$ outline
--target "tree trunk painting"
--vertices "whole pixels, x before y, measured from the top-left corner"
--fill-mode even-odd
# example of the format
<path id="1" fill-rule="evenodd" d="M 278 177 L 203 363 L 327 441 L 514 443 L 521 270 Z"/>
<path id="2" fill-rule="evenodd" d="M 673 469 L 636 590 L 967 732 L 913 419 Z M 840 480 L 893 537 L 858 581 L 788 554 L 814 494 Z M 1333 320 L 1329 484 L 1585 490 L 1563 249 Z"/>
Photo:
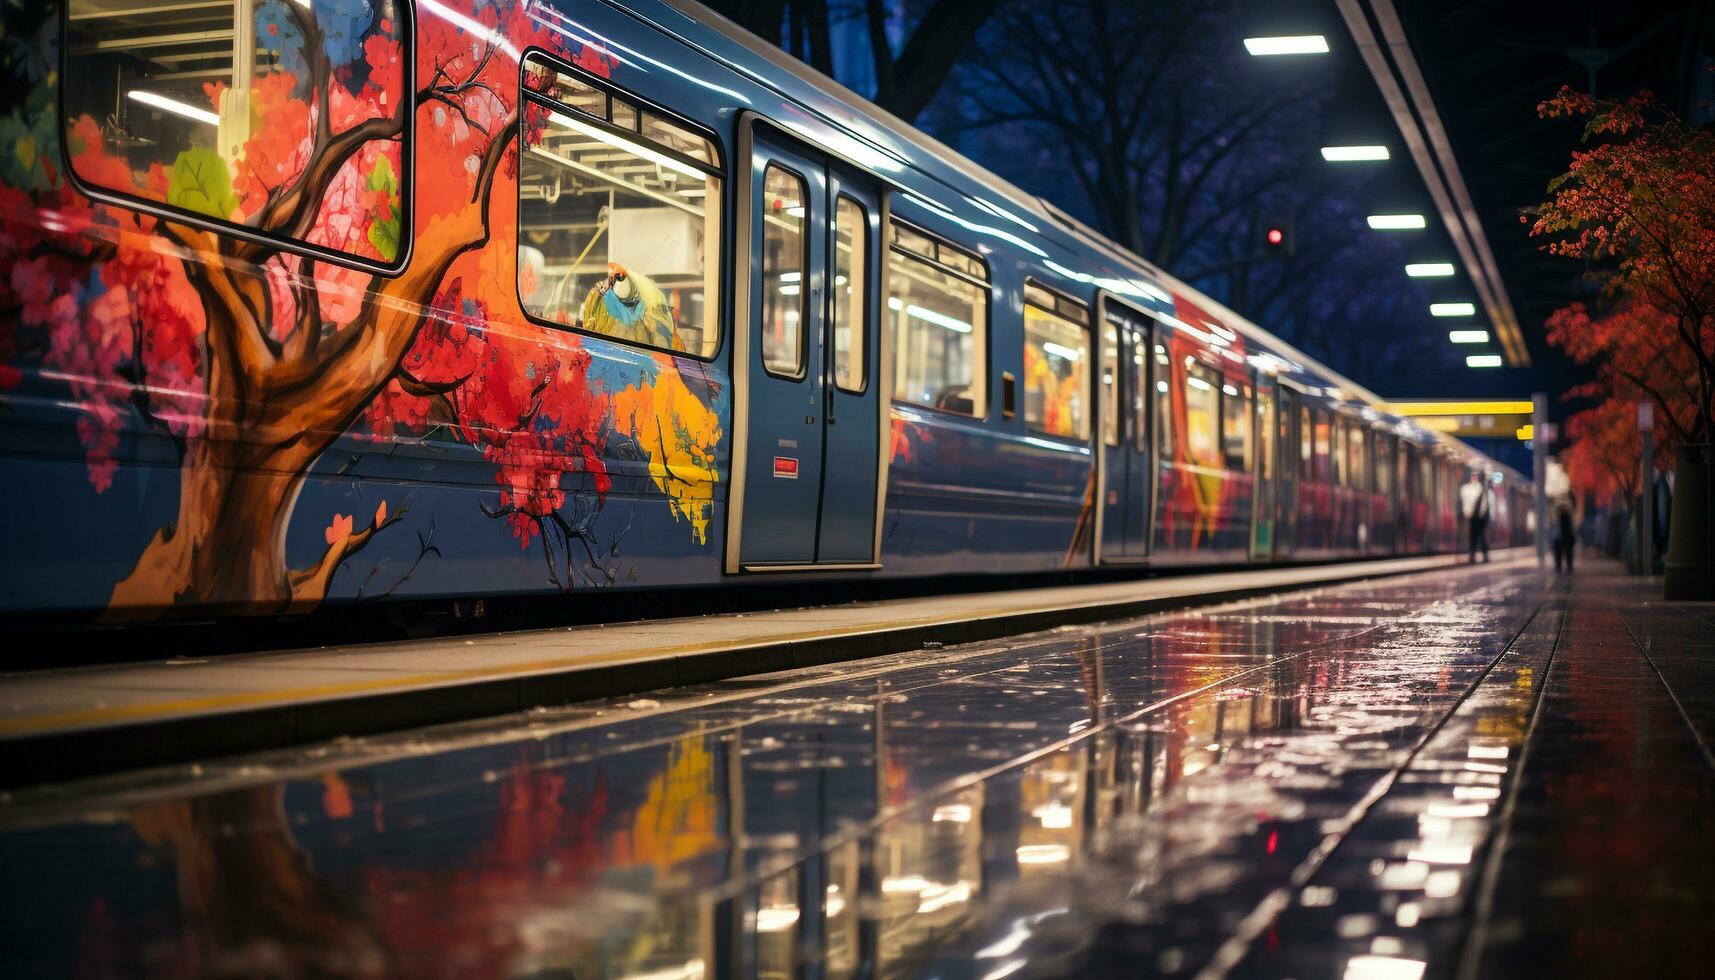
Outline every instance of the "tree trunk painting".
<path id="1" fill-rule="evenodd" d="M 0 181 L 1 253 L 12 273 L 0 286 L 0 390 L 19 384 L 20 365 L 64 377 L 83 412 L 77 426 L 94 490 L 110 488 L 121 434 L 141 422 L 174 445 L 179 457 L 177 510 L 110 593 L 109 616 L 157 616 L 177 607 L 257 613 L 306 610 L 321 603 L 340 565 L 403 517 L 405 505 L 383 499 L 373 514 L 328 514 L 325 552 L 300 568 L 287 564 L 286 532 L 313 466 L 342 436 L 367 428 L 376 440 L 443 429 L 493 463 L 501 501 L 489 514 L 506 517 L 522 547 L 556 527 L 569 567 L 549 577 L 570 589 L 570 538 L 588 532 L 560 517 L 570 473 L 601 502 L 610 486 L 601 455 L 608 436 L 641 432 L 654 481 L 699 544 L 707 541 L 720 414 L 679 380 L 679 359 L 662 354 L 617 394 L 587 378 L 590 357 L 572 333 L 489 328 L 525 322 L 514 287 L 519 134 L 532 130 L 519 98 L 520 52 L 533 47 L 604 77 L 614 64 L 603 51 L 571 44 L 527 12 L 525 0 L 502 0 L 420 19 L 414 35 L 363 3 L 257 2 L 257 43 L 275 56 L 248 86 L 249 138 L 235 156 L 195 147 L 142 170 L 92 117 L 71 116 L 61 157 L 53 71 L 37 70 L 0 125 L 16 149 Z M 73 187 L 60 159 L 84 185 L 158 207 L 155 212 L 93 201 Z M 215 112 L 233 104 L 223 82 L 204 86 Z M 186 210 L 233 227 L 224 233 L 174 216 Z M 416 91 L 407 93 L 406 58 L 414 58 Z"/>

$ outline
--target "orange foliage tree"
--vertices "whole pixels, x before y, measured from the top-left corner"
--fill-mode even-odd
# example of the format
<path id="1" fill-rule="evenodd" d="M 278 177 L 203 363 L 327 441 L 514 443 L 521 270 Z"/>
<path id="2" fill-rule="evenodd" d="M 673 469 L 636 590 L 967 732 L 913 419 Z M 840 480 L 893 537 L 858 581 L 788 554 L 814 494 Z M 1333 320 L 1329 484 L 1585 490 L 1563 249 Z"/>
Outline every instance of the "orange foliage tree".
<path id="1" fill-rule="evenodd" d="M 1558 311 L 1548 321 L 1549 339 L 1579 363 L 1596 365 L 1597 385 L 1573 393 L 1607 398 L 1607 403 L 1569 419 L 1568 434 L 1584 445 L 1572 452 L 1574 479 L 1581 472 L 1587 490 L 1609 485 L 1601 473 L 1611 473 L 1622 489 L 1628 484 L 1621 474 L 1639 457 L 1632 403 L 1646 399 L 1654 403 L 1664 450 L 1674 442 L 1707 442 L 1715 429 L 1715 135 L 1690 127 L 1646 92 L 1626 99 L 1602 100 L 1565 88 L 1538 108 L 1543 117 L 1586 117 L 1585 141 L 1596 145 L 1573 153 L 1570 169 L 1549 183 L 1552 198 L 1539 207 L 1530 234 L 1549 239 L 1544 247 L 1549 253 L 1594 263 L 1604 284 L 1604 309 L 1594 312 L 1579 303 Z"/>
<path id="2" fill-rule="evenodd" d="M 142 205 L 121 207 L 84 197 L 60 167 L 57 78 L 43 66 L 0 100 L 0 138 L 15 145 L 0 163 L 0 255 L 12 273 L 0 280 L 0 390 L 21 384 L 20 363 L 70 381 L 91 483 L 99 494 L 111 488 L 121 434 L 137 420 L 174 444 L 179 458 L 177 515 L 157 531 L 111 594 L 110 607 L 156 613 L 177 605 L 270 612 L 315 606 L 343 561 L 404 515 L 405 506 L 331 516 L 319 558 L 289 567 L 285 539 L 295 504 L 316 460 L 360 421 L 380 440 L 442 426 L 492 463 L 501 498 L 489 515 L 506 518 L 523 548 L 540 539 L 553 583 L 571 588 L 574 540 L 591 552 L 589 525 L 612 484 L 601 457 L 609 435 L 632 436 L 652 459 L 651 476 L 701 541 L 706 539 L 718 419 L 679 379 L 673 357 L 659 356 L 634 385 L 610 393 L 589 379 L 590 354 L 570 335 L 550 344 L 491 325 L 517 318 L 512 248 L 519 136 L 541 128 L 519 98 L 520 52 L 537 47 L 603 76 L 612 62 L 598 47 L 572 45 L 524 0 L 496 0 L 419 18 L 413 32 L 370 5 L 258 0 L 258 44 L 272 52 L 241 97 L 221 82 L 203 92 L 222 120 L 249 107 L 247 133 L 237 154 L 195 144 L 167 164 L 127 158 L 127 143 L 88 114 L 68 117 L 64 158 L 83 182 Z M 570 473 L 594 503 L 565 518 Z M 565 559 L 557 569 L 550 535 Z"/>

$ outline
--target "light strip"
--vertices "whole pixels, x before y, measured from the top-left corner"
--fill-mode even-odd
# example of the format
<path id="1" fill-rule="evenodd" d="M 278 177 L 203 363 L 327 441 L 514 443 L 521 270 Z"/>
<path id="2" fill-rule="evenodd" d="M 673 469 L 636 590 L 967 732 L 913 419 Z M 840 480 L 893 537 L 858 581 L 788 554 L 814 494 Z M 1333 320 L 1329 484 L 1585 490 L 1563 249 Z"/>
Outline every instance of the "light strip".
<path id="1" fill-rule="evenodd" d="M 1440 303 L 1431 303 L 1430 308 L 1431 315 L 1435 317 L 1462 317 L 1475 315 L 1476 310 L 1474 304 L 1467 302 L 1444 302 Z"/>
<path id="2" fill-rule="evenodd" d="M 1497 368 L 1503 365 L 1502 355 L 1494 354 L 1467 355 L 1466 362 L 1468 367 L 1475 368 Z"/>
<path id="3" fill-rule="evenodd" d="M 1051 342 L 1043 342 L 1042 347 L 1043 352 L 1070 361 L 1077 361 L 1083 357 L 1083 351 L 1073 349 Z"/>
<path id="4" fill-rule="evenodd" d="M 1432 401 L 1385 403 L 1377 407 L 1386 412 L 1405 417 L 1471 415 L 1528 415 L 1534 412 L 1533 402 L 1528 400 L 1454 401 L 1438 402 Z"/>
<path id="5" fill-rule="evenodd" d="M 955 332 L 968 334 L 974 330 L 972 324 L 938 312 L 911 304 L 905 306 L 905 312 L 909 315 Z"/>
<path id="6" fill-rule="evenodd" d="M 1381 145 L 1353 145 L 1349 146 L 1323 146 L 1320 153 L 1327 162 L 1339 162 L 1384 161 L 1390 158 L 1388 147 Z"/>
<path id="7" fill-rule="evenodd" d="M 1430 278 L 1449 277 L 1455 275 L 1456 269 L 1452 263 L 1434 263 L 1412 263 L 1405 266 L 1407 276 L 1413 278 Z"/>
<path id="8" fill-rule="evenodd" d="M 1449 338 L 1452 343 L 1459 344 L 1471 344 L 1476 343 L 1485 344 L 1490 341 L 1490 333 L 1486 330 L 1455 330 L 1449 332 Z"/>
<path id="9" fill-rule="evenodd" d="M 1377 230 L 1390 230 L 1421 229 L 1426 227 L 1426 221 L 1422 214 L 1411 213 L 1409 214 L 1377 214 L 1368 216 L 1367 221 L 1370 228 Z"/>
<path id="10" fill-rule="evenodd" d="M 133 90 L 128 93 L 128 98 L 163 111 L 209 125 L 218 126 L 220 121 L 218 114 L 157 93 L 141 90 Z"/>
<path id="11" fill-rule="evenodd" d="M 704 172 L 674 159 L 650 148 L 599 129 L 567 115 L 550 110 L 548 114 L 551 120 L 558 124 L 595 139 L 615 148 L 620 149 L 695 179 L 702 180 L 708 177 Z"/>
<path id="12" fill-rule="evenodd" d="M 1326 39 L 1322 34 L 1308 35 L 1260 37 L 1244 38 L 1244 45 L 1251 56 L 1272 56 L 1329 53 L 1329 48 Z"/>

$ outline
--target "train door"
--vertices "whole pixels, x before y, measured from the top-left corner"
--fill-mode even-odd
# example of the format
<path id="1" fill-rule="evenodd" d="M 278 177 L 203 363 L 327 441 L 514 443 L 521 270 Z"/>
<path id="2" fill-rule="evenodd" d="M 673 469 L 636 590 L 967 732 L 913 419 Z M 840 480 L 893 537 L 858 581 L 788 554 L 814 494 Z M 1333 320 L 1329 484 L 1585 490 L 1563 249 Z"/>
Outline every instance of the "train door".
<path id="1" fill-rule="evenodd" d="M 1275 394 L 1275 380 L 1257 371 L 1255 378 L 1257 416 L 1253 426 L 1256 441 L 1251 554 L 1254 559 L 1266 561 L 1274 556 L 1277 521 L 1276 497 L 1274 487 L 1276 477 Z"/>
<path id="2" fill-rule="evenodd" d="M 875 567 L 880 452 L 877 314 L 881 193 L 878 185 L 813 149 L 761 129 L 752 130 L 746 211 L 749 270 L 741 278 L 741 341 L 735 347 L 735 386 L 743 388 L 742 411 L 736 411 L 734 495 L 742 509 L 728 544 L 728 571 L 794 567 Z"/>
<path id="3" fill-rule="evenodd" d="M 1150 499 L 1153 488 L 1152 447 L 1148 416 L 1151 340 L 1150 319 L 1103 297 L 1102 366 L 1103 399 L 1102 442 L 1104 480 L 1101 546 L 1101 561 L 1112 562 L 1141 559 L 1148 554 Z"/>
<path id="4" fill-rule="evenodd" d="M 1295 548 L 1298 505 L 1298 437 L 1296 429 L 1298 416 L 1297 399 L 1293 392 L 1284 386 L 1277 386 L 1274 423 L 1271 427 L 1275 437 L 1274 458 L 1277 464 L 1275 468 L 1274 497 L 1275 528 L 1273 558 L 1281 559 L 1291 556 Z"/>

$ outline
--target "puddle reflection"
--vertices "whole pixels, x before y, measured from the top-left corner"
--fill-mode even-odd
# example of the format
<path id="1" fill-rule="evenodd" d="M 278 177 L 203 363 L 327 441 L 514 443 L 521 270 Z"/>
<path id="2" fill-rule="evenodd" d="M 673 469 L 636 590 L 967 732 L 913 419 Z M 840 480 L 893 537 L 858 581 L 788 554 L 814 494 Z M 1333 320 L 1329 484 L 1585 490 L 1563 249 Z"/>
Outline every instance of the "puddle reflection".
<path id="1" fill-rule="evenodd" d="M 1205 960 L 1231 923 L 1318 845 L 1323 826 L 1405 751 L 1414 732 L 1492 656 L 1497 620 L 1516 613 L 1505 594 L 1396 597 L 1377 585 L 1335 597 L 1065 631 L 929 665 L 897 657 L 898 671 L 817 683 L 728 704 L 560 731 L 522 731 L 514 743 L 465 748 L 207 791 L 194 784 L 150 791 L 155 798 L 48 819 L 12 812 L 0 849 L 9 877 L 1 964 L 10 975 L 150 976 L 249 975 L 620 978 L 990 976 L 1100 970 L 1126 956 L 1166 972 Z M 1453 795 L 1423 816 L 1422 852 L 1402 866 L 1444 867 L 1468 841 L 1456 822 L 1475 801 Z M 1509 734 L 1477 729 L 1460 787 L 1488 788 L 1483 767 L 1504 759 Z M 1208 918 L 1200 931 L 1165 927 Z"/>

